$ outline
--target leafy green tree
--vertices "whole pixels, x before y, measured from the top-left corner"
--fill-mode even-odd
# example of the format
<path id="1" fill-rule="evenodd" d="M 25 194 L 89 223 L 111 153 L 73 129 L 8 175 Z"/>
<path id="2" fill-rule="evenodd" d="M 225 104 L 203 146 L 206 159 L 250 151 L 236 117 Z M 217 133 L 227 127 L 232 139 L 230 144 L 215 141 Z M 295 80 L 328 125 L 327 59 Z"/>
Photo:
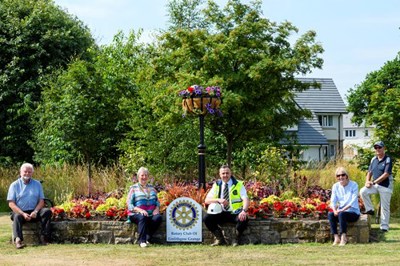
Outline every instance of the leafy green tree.
<path id="1" fill-rule="evenodd" d="M 141 51 L 141 47 L 137 43 L 137 37 L 133 32 L 127 39 L 121 33 L 114 38 L 113 43 L 98 50 L 92 50 L 92 60 L 76 60 L 69 65 L 67 70 L 60 73 L 48 87 L 44 88 L 42 103 L 39 107 L 37 115 L 36 140 L 34 144 L 36 153 L 35 157 L 37 161 L 48 164 L 57 163 L 84 163 L 88 165 L 89 190 L 90 195 L 91 165 L 115 163 L 120 155 L 116 145 L 123 139 L 127 129 L 124 123 L 126 119 L 126 114 L 120 106 L 124 100 L 134 97 L 136 89 L 134 73 L 136 68 L 138 55 Z"/>
<path id="2" fill-rule="evenodd" d="M 208 129 L 206 143 L 211 151 L 217 151 L 212 146 L 222 135 L 224 143 L 217 152 L 223 151 L 224 161 L 230 163 L 236 159 L 232 157 L 233 151 L 245 150 L 247 141 L 274 143 L 279 141 L 283 135 L 283 127 L 295 124 L 306 112 L 298 107 L 293 99 L 296 92 L 304 90 L 315 84 L 304 84 L 295 79 L 296 75 L 307 74 L 314 68 L 321 68 L 322 60 L 318 55 L 324 51 L 315 40 L 316 33 L 312 31 L 307 32 L 291 45 L 289 38 L 298 32 L 297 28 L 288 22 L 277 24 L 263 17 L 261 10 L 261 1 L 256 1 L 250 6 L 232 0 L 228 2 L 225 8 L 221 9 L 212 1 L 208 1 L 207 7 L 200 9 L 202 1 L 171 1 L 169 7 L 172 24 L 168 30 L 160 33 L 149 54 L 148 68 L 146 72 L 146 82 L 140 84 L 146 93 L 141 95 L 140 100 L 146 102 L 146 109 L 136 115 L 153 123 L 146 125 L 147 132 L 138 138 L 140 120 L 131 120 L 131 126 L 138 129 L 131 132 L 133 142 L 130 146 L 131 150 L 144 151 L 148 154 L 143 160 L 148 162 L 158 157 L 154 141 L 172 144 L 167 153 L 172 154 L 182 146 L 188 151 L 193 152 L 189 147 L 196 147 L 196 138 L 189 142 L 186 138 L 198 136 L 197 120 L 179 118 L 181 111 L 180 101 L 176 93 L 194 83 L 205 86 L 214 85 L 220 86 L 223 90 L 222 118 L 208 116 L 205 121 Z M 192 166 L 195 158 L 190 157 Z M 165 138 L 160 132 L 166 132 Z"/>
<path id="3" fill-rule="evenodd" d="M 0 163 L 12 163 L 20 161 L 32 161 L 33 150 L 27 143 L 32 140 L 32 128 L 35 121 L 31 121 L 31 117 L 37 104 L 41 99 L 41 87 L 46 75 L 60 67 L 65 67 L 71 58 L 79 56 L 83 58 L 86 51 L 94 42 L 87 27 L 78 20 L 57 7 L 51 0 L 0 0 L 0 121 Z"/>
<path id="4" fill-rule="evenodd" d="M 400 153 L 400 129 L 399 125 L 400 117 L 400 53 L 394 60 L 386 62 L 383 67 L 379 70 L 369 73 L 361 84 L 350 90 L 348 96 L 348 111 L 354 113 L 353 122 L 359 125 L 365 122 L 368 125 L 376 125 L 375 138 L 383 140 L 388 150 L 392 157 L 398 158 Z"/>

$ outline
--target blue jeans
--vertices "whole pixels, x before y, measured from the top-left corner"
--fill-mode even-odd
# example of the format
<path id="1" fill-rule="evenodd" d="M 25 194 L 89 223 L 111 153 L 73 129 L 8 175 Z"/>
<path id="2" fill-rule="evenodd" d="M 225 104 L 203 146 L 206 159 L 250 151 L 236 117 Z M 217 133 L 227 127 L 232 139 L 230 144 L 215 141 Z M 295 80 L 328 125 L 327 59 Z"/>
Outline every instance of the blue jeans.
<path id="1" fill-rule="evenodd" d="M 138 225 L 138 232 L 139 236 L 138 243 L 145 243 L 146 241 L 150 242 L 151 238 L 154 233 L 158 228 L 160 225 L 162 221 L 162 216 L 159 214 L 151 216 L 145 216 L 142 214 L 135 214 L 131 216 L 129 216 L 130 221 L 133 222 Z"/>
<path id="2" fill-rule="evenodd" d="M 338 234 L 337 225 L 339 223 L 340 234 L 347 233 L 347 226 L 348 222 L 356 222 L 359 218 L 360 215 L 353 212 L 340 212 L 336 217 L 333 212 L 328 213 L 328 218 L 330 225 L 330 230 L 332 234 Z"/>

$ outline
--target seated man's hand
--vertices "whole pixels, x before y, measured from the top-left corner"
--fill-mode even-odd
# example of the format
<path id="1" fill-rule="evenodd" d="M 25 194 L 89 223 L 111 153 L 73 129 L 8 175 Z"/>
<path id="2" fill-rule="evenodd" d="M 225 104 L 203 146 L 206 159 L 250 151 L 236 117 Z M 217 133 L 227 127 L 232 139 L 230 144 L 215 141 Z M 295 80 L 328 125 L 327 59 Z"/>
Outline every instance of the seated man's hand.
<path id="1" fill-rule="evenodd" d="M 241 221 L 245 221 L 247 217 L 247 213 L 245 211 L 241 211 L 238 216 L 239 220 Z"/>
<path id="2" fill-rule="evenodd" d="M 37 217 L 37 212 L 35 211 L 33 211 L 30 215 L 31 218 L 34 219 Z"/>
<path id="3" fill-rule="evenodd" d="M 26 221 L 30 221 L 31 220 L 31 216 L 28 214 L 24 212 L 23 214 L 22 214 L 24 218 Z"/>

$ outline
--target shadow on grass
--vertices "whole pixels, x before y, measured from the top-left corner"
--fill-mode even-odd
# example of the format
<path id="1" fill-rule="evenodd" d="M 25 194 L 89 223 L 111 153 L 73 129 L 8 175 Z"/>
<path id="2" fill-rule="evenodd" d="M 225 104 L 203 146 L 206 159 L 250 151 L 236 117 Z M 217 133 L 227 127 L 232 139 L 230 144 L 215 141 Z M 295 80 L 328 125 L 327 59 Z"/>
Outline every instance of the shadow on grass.
<path id="1" fill-rule="evenodd" d="M 384 242 L 391 243 L 395 243 L 400 242 L 400 240 L 394 239 L 387 239 L 386 235 L 391 233 L 387 232 L 383 232 L 378 228 L 372 228 L 370 231 L 370 235 L 369 242 L 371 243 Z M 399 231 L 400 229 L 398 228 L 392 228 L 394 229 L 390 229 L 390 231 Z M 396 234 L 398 234 L 397 232 Z"/>

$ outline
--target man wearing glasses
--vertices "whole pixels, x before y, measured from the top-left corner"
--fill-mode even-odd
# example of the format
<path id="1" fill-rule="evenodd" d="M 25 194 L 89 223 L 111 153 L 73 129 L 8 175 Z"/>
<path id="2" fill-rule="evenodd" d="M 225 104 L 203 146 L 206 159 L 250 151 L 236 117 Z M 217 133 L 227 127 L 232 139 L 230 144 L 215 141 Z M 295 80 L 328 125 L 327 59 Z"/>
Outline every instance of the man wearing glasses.
<path id="1" fill-rule="evenodd" d="M 363 201 L 365 206 L 365 210 L 364 214 L 374 215 L 374 208 L 370 197 L 372 193 L 375 194 L 379 193 L 380 197 L 381 210 L 380 227 L 381 231 L 386 232 L 389 230 L 390 206 L 390 202 L 393 188 L 392 165 L 392 161 L 390 157 L 385 154 L 385 147 L 383 141 L 379 141 L 374 144 L 374 147 L 376 156 L 371 160 L 370 164 L 366 178 L 365 186 L 360 191 L 360 195 Z"/>

